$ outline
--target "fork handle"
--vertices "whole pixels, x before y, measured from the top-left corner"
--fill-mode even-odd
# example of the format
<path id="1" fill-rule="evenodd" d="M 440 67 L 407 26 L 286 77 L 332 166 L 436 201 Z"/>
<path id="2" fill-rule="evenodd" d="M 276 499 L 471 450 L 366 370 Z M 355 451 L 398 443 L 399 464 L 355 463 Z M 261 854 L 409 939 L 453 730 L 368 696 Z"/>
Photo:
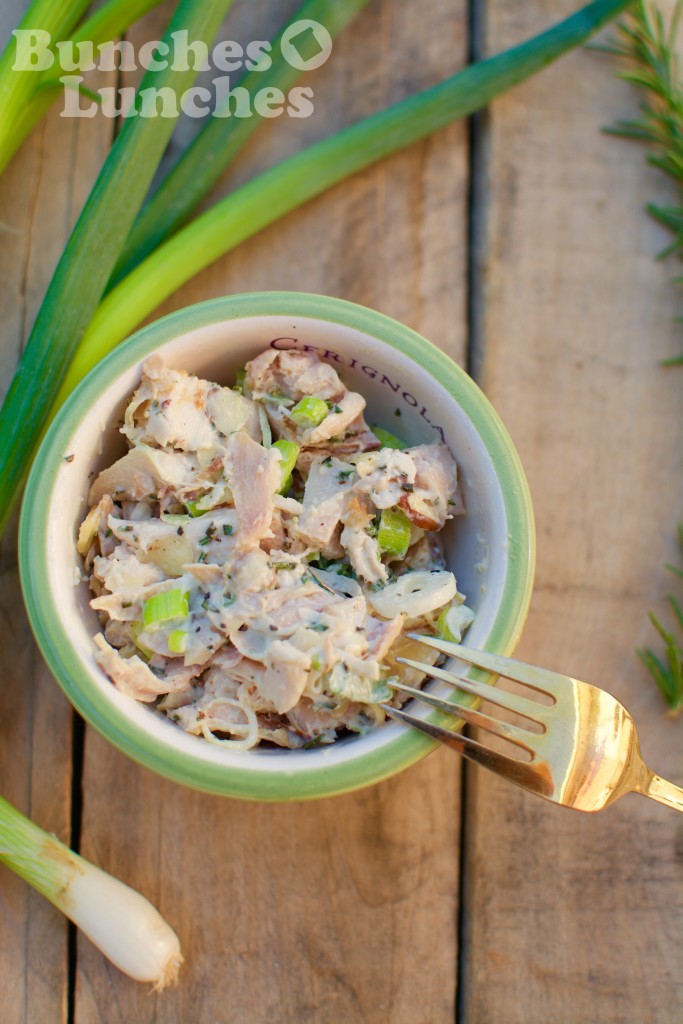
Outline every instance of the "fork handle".
<path id="1" fill-rule="evenodd" d="M 652 798 L 666 805 L 683 812 L 683 789 L 653 773 L 651 776 L 647 785 L 640 790 L 643 794 Z"/>

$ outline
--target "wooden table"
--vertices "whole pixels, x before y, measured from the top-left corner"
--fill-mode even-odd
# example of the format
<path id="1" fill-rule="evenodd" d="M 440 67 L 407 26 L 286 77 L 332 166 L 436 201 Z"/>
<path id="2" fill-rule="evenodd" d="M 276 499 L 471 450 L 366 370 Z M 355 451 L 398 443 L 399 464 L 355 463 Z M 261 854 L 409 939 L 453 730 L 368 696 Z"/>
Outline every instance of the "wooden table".
<path id="1" fill-rule="evenodd" d="M 0 1017 L 5 1024 L 152 1024 L 447 1024 L 680 1023 L 683 1018 L 683 818 L 636 796 L 595 817 L 552 807 L 441 750 L 396 779 L 351 795 L 305 805 L 261 806 L 195 794 L 138 768 L 78 721 L 36 652 L 18 594 L 13 536 L 7 535 L 3 567 L 0 657 L 0 777 L 2 794 L 105 868 L 144 892 L 177 928 L 188 958 L 179 988 L 156 997 L 117 972 L 45 902 L 5 869 L 0 870 Z M 661 700 L 633 648 L 654 642 L 646 610 L 662 610 L 671 582 L 661 565 L 677 558 L 674 529 L 681 517 L 682 373 L 660 367 L 660 359 L 680 352 L 680 290 L 669 282 L 677 268 L 654 261 L 667 236 L 642 212 L 646 199 L 673 200 L 670 187 L 633 145 L 601 135 L 601 127 L 634 111 L 637 99 L 604 56 L 578 51 L 497 103 L 470 128 L 458 124 L 333 190 L 208 269 L 167 302 L 161 313 L 216 295 L 269 288 L 320 291 L 376 307 L 422 332 L 473 373 L 506 422 L 526 467 L 538 521 L 538 564 L 535 594 L 519 655 L 604 685 L 627 703 L 637 721 L 645 757 L 658 772 L 683 783 L 683 724 L 666 718 Z M 221 193 L 305 143 L 451 73 L 473 55 L 501 50 L 569 12 L 579 0 L 478 0 L 470 28 L 465 0 L 374 0 L 334 47 L 333 57 L 314 77 L 315 113 L 309 120 L 270 122 L 222 182 Z M 111 142 L 111 121 L 62 121 L 53 110 L 0 181 L 1 374 L 5 387 L 65 240 Z M 226 38 L 265 38 L 295 0 L 241 0 L 230 15 Z M 3 0 L 3 39 L 26 7 L 26 0 Z M 132 39 L 158 38 L 164 7 L 131 33 Z"/>

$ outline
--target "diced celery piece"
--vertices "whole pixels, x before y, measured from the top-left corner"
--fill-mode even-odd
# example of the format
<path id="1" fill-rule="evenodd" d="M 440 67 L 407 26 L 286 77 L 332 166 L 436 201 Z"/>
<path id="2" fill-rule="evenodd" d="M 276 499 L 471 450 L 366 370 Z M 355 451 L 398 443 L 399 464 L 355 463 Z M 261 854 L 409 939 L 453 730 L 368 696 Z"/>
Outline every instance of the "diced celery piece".
<path id="1" fill-rule="evenodd" d="M 170 652 L 176 654 L 181 654 L 185 653 L 187 646 L 187 631 L 180 629 L 175 629 L 169 634 L 168 641 L 168 647 Z"/>
<path id="2" fill-rule="evenodd" d="M 381 447 L 393 449 L 402 450 L 408 447 L 405 442 L 380 426 L 373 425 L 370 429 L 380 442 Z"/>
<path id="3" fill-rule="evenodd" d="M 401 509 L 395 508 L 393 509 L 384 509 L 381 513 L 379 526 L 377 535 L 380 551 L 388 553 L 401 558 L 405 556 L 409 546 L 411 533 L 411 522 Z"/>
<path id="4" fill-rule="evenodd" d="M 237 371 L 235 379 L 235 384 L 233 390 L 243 393 L 244 386 L 246 374 L 246 368 L 242 368 Z"/>
<path id="5" fill-rule="evenodd" d="M 143 621 L 146 626 L 176 618 L 185 617 L 189 614 L 189 601 L 187 593 L 179 589 L 174 589 L 157 594 L 145 602 L 143 606 Z"/>
<path id="6" fill-rule="evenodd" d="M 289 414 L 290 419 L 298 426 L 305 428 L 313 428 L 317 426 L 325 419 L 329 412 L 327 403 L 321 399 L 313 396 L 306 396 L 293 408 Z"/>
<path id="7" fill-rule="evenodd" d="M 161 521 L 171 524 L 176 524 L 178 525 L 187 523 L 191 519 L 190 515 L 183 514 L 161 513 Z"/>
<path id="8" fill-rule="evenodd" d="M 291 475 L 296 463 L 300 449 L 295 443 L 287 440 L 278 440 L 271 446 L 280 452 L 281 456 L 281 485 L 278 493 L 285 494 L 291 485 L 292 477 Z"/>
<path id="9" fill-rule="evenodd" d="M 453 604 L 443 609 L 437 620 L 437 628 L 442 637 L 451 642 L 460 643 L 463 634 L 475 618 L 474 612 L 464 604 Z"/>

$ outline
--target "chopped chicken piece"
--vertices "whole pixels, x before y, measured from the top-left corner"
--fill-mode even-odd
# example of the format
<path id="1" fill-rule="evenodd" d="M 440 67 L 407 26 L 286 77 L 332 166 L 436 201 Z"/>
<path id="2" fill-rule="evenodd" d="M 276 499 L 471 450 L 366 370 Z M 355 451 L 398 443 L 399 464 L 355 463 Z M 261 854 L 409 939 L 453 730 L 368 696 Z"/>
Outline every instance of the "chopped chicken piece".
<path id="1" fill-rule="evenodd" d="M 93 638 L 98 650 L 95 655 L 96 661 L 106 672 L 121 692 L 139 701 L 148 703 L 155 701 L 160 695 L 173 691 L 172 680 L 168 676 L 159 677 L 137 656 L 125 659 L 109 645 L 100 633 Z"/>
<path id="2" fill-rule="evenodd" d="M 224 458 L 225 470 L 234 499 L 237 516 L 237 544 L 242 549 L 250 548 L 264 538 L 269 532 L 274 510 L 274 496 L 280 485 L 280 459 L 274 451 L 265 449 L 242 432 L 229 437 Z"/>
<path id="3" fill-rule="evenodd" d="M 196 487 L 195 475 L 198 467 L 197 461 L 187 454 L 163 451 L 141 446 L 132 449 L 114 464 L 100 473 L 91 487 L 88 500 L 92 504 L 96 503 L 105 495 L 110 494 L 115 500 L 123 497 L 139 500 L 154 495 L 159 495 L 163 489 L 176 491 L 180 488 L 189 488 Z"/>
<path id="4" fill-rule="evenodd" d="M 315 460 L 311 465 L 306 483 L 303 501 L 303 509 L 296 526 L 296 534 L 313 549 L 320 549 L 324 555 L 331 544 L 341 519 L 347 494 L 351 487 L 351 476 L 355 474 L 354 467 L 337 459 Z"/>
<path id="5" fill-rule="evenodd" d="M 445 445 L 423 445 L 407 450 L 406 454 L 410 455 L 415 463 L 416 472 L 413 492 L 405 494 L 399 503 L 414 524 L 426 530 L 440 530 L 451 513 L 450 504 L 454 499 L 457 486 L 457 470 L 456 463 Z"/>
<path id="6" fill-rule="evenodd" d="M 257 405 L 228 388 L 223 388 L 182 371 L 173 370 L 165 366 L 159 355 L 148 358 L 144 363 L 142 382 L 128 407 L 122 431 L 132 443 L 152 445 L 195 452 L 219 447 L 222 438 L 240 429 L 256 439 L 260 436 Z"/>

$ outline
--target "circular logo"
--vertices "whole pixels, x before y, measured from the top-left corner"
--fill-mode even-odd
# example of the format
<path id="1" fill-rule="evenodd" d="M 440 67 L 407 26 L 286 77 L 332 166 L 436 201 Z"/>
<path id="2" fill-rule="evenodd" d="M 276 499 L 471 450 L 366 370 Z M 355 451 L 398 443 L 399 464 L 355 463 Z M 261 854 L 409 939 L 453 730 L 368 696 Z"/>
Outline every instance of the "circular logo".
<path id="1" fill-rule="evenodd" d="M 323 65 L 329 58 L 332 48 L 332 37 L 325 27 L 318 22 L 308 19 L 303 19 L 290 24 L 283 33 L 280 45 L 282 54 L 285 59 L 293 68 L 303 71 L 312 71 Z"/>

